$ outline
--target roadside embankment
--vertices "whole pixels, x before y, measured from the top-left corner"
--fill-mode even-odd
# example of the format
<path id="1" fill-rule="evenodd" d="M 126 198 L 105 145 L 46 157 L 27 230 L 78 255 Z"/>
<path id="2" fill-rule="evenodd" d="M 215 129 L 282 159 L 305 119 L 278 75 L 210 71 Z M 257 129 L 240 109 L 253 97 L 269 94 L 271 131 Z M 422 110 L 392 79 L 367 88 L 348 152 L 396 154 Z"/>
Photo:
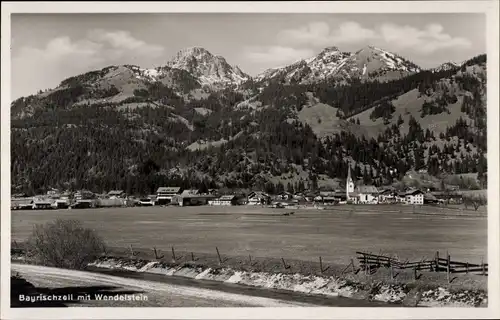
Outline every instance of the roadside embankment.
<path id="1" fill-rule="evenodd" d="M 232 258 L 221 260 L 207 255 L 178 252 L 177 259 L 192 255 L 193 261 L 173 261 L 164 257 L 157 259 L 142 259 L 138 250 L 135 257 L 129 256 L 124 252 L 116 251 L 108 251 L 106 255 L 89 264 L 89 267 L 116 270 L 124 270 L 142 273 L 150 273 L 201 280 L 208 280 L 243 285 L 265 289 L 276 289 L 316 295 L 393 303 L 409 307 L 423 306 L 432 307 L 487 307 L 487 294 L 486 287 L 487 277 L 475 275 L 461 275 L 448 284 L 440 273 L 422 272 L 417 280 L 413 278 L 413 274 L 401 271 L 395 278 L 389 279 L 388 271 L 382 268 L 375 273 L 368 275 L 358 269 L 353 268 L 346 271 L 344 266 L 331 265 L 322 272 L 316 270 L 314 263 L 302 261 L 272 261 L 249 257 Z M 22 253 L 13 254 L 13 262 L 35 263 Z"/>

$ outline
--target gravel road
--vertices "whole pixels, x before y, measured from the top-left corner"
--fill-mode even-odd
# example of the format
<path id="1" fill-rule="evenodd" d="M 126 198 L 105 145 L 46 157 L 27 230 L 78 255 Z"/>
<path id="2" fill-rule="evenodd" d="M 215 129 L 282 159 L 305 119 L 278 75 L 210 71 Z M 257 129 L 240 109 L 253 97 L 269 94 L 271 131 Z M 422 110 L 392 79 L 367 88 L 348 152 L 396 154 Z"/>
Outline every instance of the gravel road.
<path id="1" fill-rule="evenodd" d="M 110 307 L 293 307 L 316 306 L 299 301 L 284 300 L 240 294 L 200 288 L 150 281 L 119 277 L 99 273 L 69 270 L 41 266 L 17 264 L 12 264 L 12 271 L 17 272 L 25 279 L 37 288 L 36 294 L 31 294 L 31 299 L 40 299 L 44 296 L 59 299 L 66 297 L 67 301 L 62 300 L 57 301 L 65 306 Z M 105 301 L 106 297 L 114 299 Z"/>

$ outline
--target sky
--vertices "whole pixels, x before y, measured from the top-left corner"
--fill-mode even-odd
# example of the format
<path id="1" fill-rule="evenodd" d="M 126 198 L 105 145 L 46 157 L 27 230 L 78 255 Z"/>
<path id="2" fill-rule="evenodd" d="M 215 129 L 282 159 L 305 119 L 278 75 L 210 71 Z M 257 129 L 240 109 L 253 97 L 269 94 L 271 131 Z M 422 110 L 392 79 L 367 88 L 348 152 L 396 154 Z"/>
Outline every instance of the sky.
<path id="1" fill-rule="evenodd" d="M 269 68 L 282 66 L 316 55 L 325 47 L 336 46 L 342 51 L 355 51 L 367 45 L 372 45 L 400 55 L 425 68 L 431 68 L 448 61 L 461 62 L 486 51 L 486 18 L 484 14 L 472 13 L 430 13 L 408 14 L 395 13 L 373 14 L 337 14 L 241 13 L 158 13 L 94 14 L 12 14 L 11 19 L 11 99 L 33 94 L 40 90 L 56 87 L 61 81 L 69 77 L 111 65 L 132 64 L 147 68 L 165 65 L 180 49 L 196 46 L 203 47 L 215 55 L 222 55 L 230 65 L 237 65 L 245 72 L 253 76 Z"/>

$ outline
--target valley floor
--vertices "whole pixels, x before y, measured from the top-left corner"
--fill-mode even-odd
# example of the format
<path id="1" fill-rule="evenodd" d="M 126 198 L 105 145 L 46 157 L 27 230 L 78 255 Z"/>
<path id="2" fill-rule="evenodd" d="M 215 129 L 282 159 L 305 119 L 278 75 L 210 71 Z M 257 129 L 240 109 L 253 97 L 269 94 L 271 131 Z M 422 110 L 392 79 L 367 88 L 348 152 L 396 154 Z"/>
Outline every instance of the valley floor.
<path id="1" fill-rule="evenodd" d="M 278 260 L 282 258 L 317 262 L 321 255 L 324 263 L 348 264 L 357 251 L 380 253 L 414 261 L 433 257 L 438 250 L 443 258 L 447 251 L 453 260 L 475 263 L 487 262 L 487 215 L 480 216 L 473 211 L 466 215 L 457 215 L 430 207 L 423 207 L 414 215 L 410 206 L 378 206 L 339 206 L 329 210 L 275 209 L 245 206 L 227 207 L 181 207 L 106 208 L 83 210 L 23 211 L 12 211 L 12 240 L 23 243 L 32 232 L 33 225 L 52 221 L 58 218 L 79 220 L 102 235 L 109 247 L 127 251 L 131 246 L 136 250 L 148 253 L 144 258 L 152 258 L 154 246 L 161 254 L 171 254 L 172 250 L 204 255 L 216 255 L 216 247 L 222 256 L 258 257 Z M 291 211 L 295 213 L 286 217 L 283 213 Z"/>

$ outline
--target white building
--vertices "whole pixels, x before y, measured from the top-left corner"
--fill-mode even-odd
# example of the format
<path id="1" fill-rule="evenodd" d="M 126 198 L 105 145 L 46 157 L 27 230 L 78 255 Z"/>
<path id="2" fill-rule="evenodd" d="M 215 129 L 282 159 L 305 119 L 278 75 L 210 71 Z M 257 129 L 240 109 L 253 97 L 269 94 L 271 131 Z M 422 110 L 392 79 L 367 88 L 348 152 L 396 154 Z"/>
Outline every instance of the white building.
<path id="1" fill-rule="evenodd" d="M 291 193 L 284 191 L 286 192 L 283 192 L 277 196 L 277 199 L 284 200 L 290 200 L 294 197 L 293 196 Z"/>
<path id="2" fill-rule="evenodd" d="M 236 200 L 237 200 L 235 195 L 224 195 L 219 198 L 211 200 L 209 200 L 208 204 L 210 205 L 227 206 L 236 205 Z"/>
<path id="3" fill-rule="evenodd" d="M 109 198 L 110 199 L 121 199 L 125 197 L 125 192 L 122 190 L 110 190 L 107 195 Z"/>
<path id="4" fill-rule="evenodd" d="M 75 200 L 89 200 L 95 198 L 95 196 L 91 191 L 85 190 L 79 190 L 81 191 L 77 191 L 74 196 Z"/>
<path id="5" fill-rule="evenodd" d="M 358 203 L 365 204 L 377 204 L 379 199 L 379 193 L 378 189 L 374 186 L 370 185 L 365 185 L 361 186 L 358 186 L 356 189 L 358 196 Z"/>
<path id="6" fill-rule="evenodd" d="M 159 187 L 157 190 L 156 194 L 157 196 L 156 200 L 157 204 L 161 205 L 164 204 L 168 204 L 172 202 L 173 197 L 179 194 L 182 188 L 178 187 Z"/>
<path id="7" fill-rule="evenodd" d="M 424 193 L 420 190 L 416 189 L 418 190 L 411 190 L 406 192 L 405 195 L 405 202 L 406 204 L 417 205 L 423 205 L 424 203 Z"/>
<path id="8" fill-rule="evenodd" d="M 397 192 L 391 188 L 383 190 L 379 190 L 378 202 L 381 203 L 394 203 L 398 201 L 397 198 Z"/>
<path id="9" fill-rule="evenodd" d="M 252 192 L 248 195 L 248 199 L 247 204 L 250 205 L 256 205 L 269 204 L 270 200 L 270 196 L 267 194 L 263 192 L 258 191 L 256 192 Z"/>
<path id="10" fill-rule="evenodd" d="M 58 189 L 52 188 L 51 189 L 47 191 L 47 195 L 50 196 L 58 196 L 60 195 L 60 191 Z"/>
<path id="11" fill-rule="evenodd" d="M 154 200 L 152 198 L 148 197 L 149 198 L 143 198 L 139 199 L 138 204 L 141 206 L 154 206 L 155 204 Z"/>

